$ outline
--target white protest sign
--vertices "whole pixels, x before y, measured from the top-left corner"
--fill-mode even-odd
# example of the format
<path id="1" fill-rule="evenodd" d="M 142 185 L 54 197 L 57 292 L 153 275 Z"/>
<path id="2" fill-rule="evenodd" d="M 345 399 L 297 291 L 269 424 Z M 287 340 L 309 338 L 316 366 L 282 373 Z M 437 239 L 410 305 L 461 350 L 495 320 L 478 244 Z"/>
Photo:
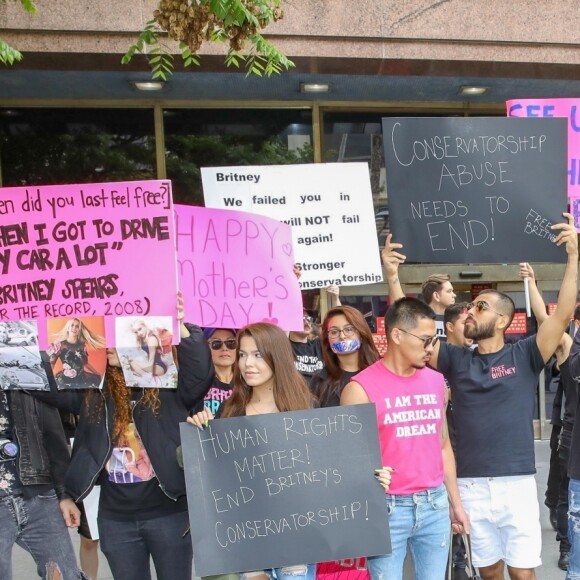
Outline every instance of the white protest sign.
<path id="1" fill-rule="evenodd" d="M 375 224 L 368 168 L 366 163 L 335 163 L 277 166 L 247 166 L 202 168 L 202 180 L 206 207 L 243 211 L 267 216 L 291 224 L 295 259 L 302 273 L 300 284 L 302 289 L 322 288 L 332 285 L 358 285 L 382 281 L 382 269 Z"/>

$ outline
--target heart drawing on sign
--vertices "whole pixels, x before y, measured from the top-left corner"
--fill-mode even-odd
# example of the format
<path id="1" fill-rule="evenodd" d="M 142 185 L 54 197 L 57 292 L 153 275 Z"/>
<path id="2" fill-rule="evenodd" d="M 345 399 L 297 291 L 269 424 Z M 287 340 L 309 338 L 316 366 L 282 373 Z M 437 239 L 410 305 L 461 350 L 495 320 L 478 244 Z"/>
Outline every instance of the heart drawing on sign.
<path id="1" fill-rule="evenodd" d="M 272 318 L 266 318 L 262 319 L 262 322 L 265 322 L 277 325 L 278 323 L 278 318 L 274 317 Z"/>
<path id="2" fill-rule="evenodd" d="M 290 256 L 292 252 L 292 246 L 290 243 L 286 243 L 282 245 L 282 249 L 284 253 L 288 256 Z"/>

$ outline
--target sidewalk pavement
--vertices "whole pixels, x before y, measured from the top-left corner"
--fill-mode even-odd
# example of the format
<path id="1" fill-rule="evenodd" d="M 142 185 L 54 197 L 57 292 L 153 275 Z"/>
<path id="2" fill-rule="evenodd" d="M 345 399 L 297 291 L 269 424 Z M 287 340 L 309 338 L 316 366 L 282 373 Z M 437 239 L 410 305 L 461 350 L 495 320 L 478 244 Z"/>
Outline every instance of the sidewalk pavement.
<path id="1" fill-rule="evenodd" d="M 548 512 L 543 503 L 549 465 L 549 441 L 536 441 L 535 447 L 537 472 L 536 476 L 540 506 L 542 534 L 542 557 L 543 565 L 537 569 L 537 580 L 561 580 L 565 579 L 565 573 L 556 566 L 559 555 L 555 532 L 551 528 Z M 14 580 L 32 580 L 37 578 L 35 565 L 30 555 L 16 545 L 14 552 L 13 568 L 14 572 Z M 112 576 L 104 556 L 100 553 L 98 580 L 112 580 Z M 79 538 L 76 530 L 70 533 L 78 555 Z M 405 574 L 405 580 L 411 580 L 412 576 Z M 153 573 L 153 579 L 157 578 Z"/>

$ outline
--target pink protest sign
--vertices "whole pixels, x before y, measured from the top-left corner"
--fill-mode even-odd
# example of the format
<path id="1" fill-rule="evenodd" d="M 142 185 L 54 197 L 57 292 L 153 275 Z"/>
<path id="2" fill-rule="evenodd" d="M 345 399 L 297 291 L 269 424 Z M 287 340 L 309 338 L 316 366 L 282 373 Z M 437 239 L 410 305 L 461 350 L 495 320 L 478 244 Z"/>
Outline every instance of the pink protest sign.
<path id="1" fill-rule="evenodd" d="M 175 315 L 177 282 L 174 242 L 174 222 L 171 185 L 167 180 L 111 183 L 0 188 L 0 271 L 2 275 L 0 286 L 0 320 L 38 319 L 39 343 L 42 349 L 47 346 L 46 319 L 62 317 L 106 316 L 106 345 L 115 346 L 114 316 Z"/>
<path id="2" fill-rule="evenodd" d="M 522 100 L 511 100 L 506 103 L 508 116 L 521 117 L 563 117 L 568 119 L 568 197 L 580 197 L 580 99 L 524 99 Z"/>
<path id="3" fill-rule="evenodd" d="M 271 322 L 288 331 L 303 329 L 303 315 L 302 300 L 298 281 L 293 272 L 293 255 L 290 226 L 270 218 L 243 212 L 180 205 L 176 205 L 176 232 L 180 285 L 185 304 L 186 319 L 204 327 L 240 328 L 250 323 L 264 321 Z"/>

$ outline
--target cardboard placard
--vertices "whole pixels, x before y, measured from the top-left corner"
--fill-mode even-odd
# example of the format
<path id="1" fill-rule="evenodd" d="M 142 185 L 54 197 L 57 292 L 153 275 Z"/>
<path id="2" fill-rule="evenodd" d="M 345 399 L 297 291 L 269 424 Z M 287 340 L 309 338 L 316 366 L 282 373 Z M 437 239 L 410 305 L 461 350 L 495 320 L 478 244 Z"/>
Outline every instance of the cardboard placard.
<path id="1" fill-rule="evenodd" d="M 202 576 L 358 557 L 362 554 L 377 555 L 390 553 L 387 509 L 383 490 L 374 477 L 374 470 L 381 465 L 375 410 L 374 405 L 368 404 L 214 420 L 202 431 L 188 423 L 180 424 L 196 575 Z"/>
<path id="2" fill-rule="evenodd" d="M 403 244 L 408 262 L 468 264 L 472 263 L 565 262 L 566 250 L 553 244 L 557 234 L 550 225 L 563 222 L 562 214 L 567 208 L 566 183 L 566 119 L 470 118 L 444 118 L 383 118 L 384 149 L 387 173 L 387 188 L 393 239 Z"/>

